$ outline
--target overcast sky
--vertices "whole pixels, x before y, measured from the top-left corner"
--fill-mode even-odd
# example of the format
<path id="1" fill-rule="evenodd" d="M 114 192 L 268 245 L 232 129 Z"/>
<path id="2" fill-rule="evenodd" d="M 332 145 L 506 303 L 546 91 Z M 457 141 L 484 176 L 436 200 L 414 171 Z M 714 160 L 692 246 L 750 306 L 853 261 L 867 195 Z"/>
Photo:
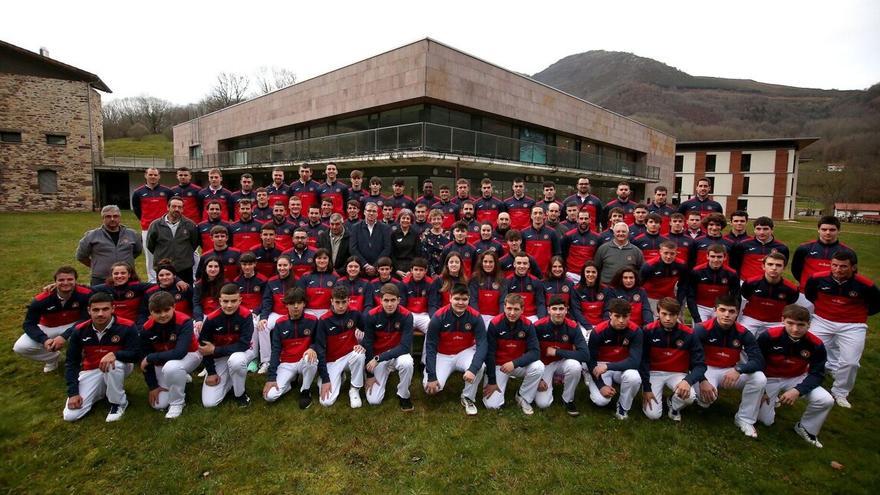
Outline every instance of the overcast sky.
<path id="1" fill-rule="evenodd" d="M 303 80 L 428 36 L 510 70 L 533 74 L 568 55 L 596 49 L 626 51 L 661 61 L 693 75 L 754 79 L 758 81 L 813 88 L 864 89 L 880 80 L 880 2 L 869 0 L 742 0 L 735 2 L 690 1 L 550 2 L 493 2 L 446 0 L 441 2 L 393 1 L 340 1 L 266 2 L 257 0 L 200 2 L 155 0 L 144 2 L 59 2 L 51 7 L 43 2 L 13 2 L 3 5 L 0 39 L 33 51 L 47 46 L 51 57 L 99 75 L 114 92 L 104 100 L 146 94 L 182 104 L 196 101 L 206 94 L 220 71 L 254 73 L 260 66 L 288 68 Z"/>

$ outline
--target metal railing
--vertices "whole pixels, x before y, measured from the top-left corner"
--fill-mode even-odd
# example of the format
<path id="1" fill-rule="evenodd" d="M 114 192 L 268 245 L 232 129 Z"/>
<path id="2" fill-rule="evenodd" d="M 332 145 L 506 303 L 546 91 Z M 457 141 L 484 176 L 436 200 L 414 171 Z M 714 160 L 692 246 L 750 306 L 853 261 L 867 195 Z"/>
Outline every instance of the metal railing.
<path id="1" fill-rule="evenodd" d="M 93 160 L 94 166 L 101 167 L 127 169 L 143 169 L 147 168 L 170 169 L 174 169 L 174 164 L 173 160 L 159 157 L 118 156 L 105 156 L 96 161 Z"/>
<path id="2" fill-rule="evenodd" d="M 331 159 L 338 159 L 397 152 L 422 151 L 445 154 L 465 155 L 502 161 L 553 166 L 567 169 L 659 180 L 659 168 L 641 163 L 523 140 L 510 138 L 477 131 L 424 122 L 420 122 L 267 145 L 206 155 L 199 158 L 178 155 L 174 161 L 177 166 L 187 166 L 195 170 L 211 168 L 254 166 Z"/>

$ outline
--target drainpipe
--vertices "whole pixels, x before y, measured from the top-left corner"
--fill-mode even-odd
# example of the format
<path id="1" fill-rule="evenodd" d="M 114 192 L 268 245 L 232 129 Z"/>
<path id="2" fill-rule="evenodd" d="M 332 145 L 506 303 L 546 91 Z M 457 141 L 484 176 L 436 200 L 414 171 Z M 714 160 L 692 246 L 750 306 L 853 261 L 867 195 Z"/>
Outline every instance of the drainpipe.
<path id="1" fill-rule="evenodd" d="M 92 200 L 93 202 L 92 211 L 96 210 L 97 200 L 97 176 L 95 170 L 95 162 L 94 164 L 95 152 L 93 142 L 92 117 L 91 106 L 91 98 L 90 85 L 87 81 L 85 85 L 87 96 L 87 109 L 89 134 L 90 154 L 90 158 L 92 178 Z"/>

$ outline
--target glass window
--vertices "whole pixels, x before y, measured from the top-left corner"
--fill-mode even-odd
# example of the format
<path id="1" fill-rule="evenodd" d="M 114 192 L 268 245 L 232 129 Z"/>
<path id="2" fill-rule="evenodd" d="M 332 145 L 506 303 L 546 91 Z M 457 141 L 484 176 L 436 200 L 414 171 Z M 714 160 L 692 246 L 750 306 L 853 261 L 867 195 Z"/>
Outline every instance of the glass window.
<path id="1" fill-rule="evenodd" d="M 449 110 L 443 107 L 431 105 L 429 113 L 429 121 L 433 123 L 444 125 L 449 125 Z"/>
<path id="2" fill-rule="evenodd" d="M 482 120 L 482 131 L 486 133 L 501 136 L 508 137 L 512 136 L 513 129 L 512 125 L 489 117 L 484 117 Z"/>
<path id="3" fill-rule="evenodd" d="M 742 190 L 742 194 L 749 194 L 750 181 L 750 177 L 746 176 L 747 177 L 743 177 Z"/>
<path id="4" fill-rule="evenodd" d="M 381 112 L 379 115 L 379 127 L 387 127 L 401 124 L 401 110 L 398 108 Z"/>
<path id="5" fill-rule="evenodd" d="M 400 123 L 403 124 L 413 123 L 417 123 L 422 121 L 422 115 L 423 105 L 414 105 L 406 107 L 400 109 Z"/>
<path id="6" fill-rule="evenodd" d="M 737 205 L 736 210 L 748 211 L 748 200 L 746 199 L 738 199 L 737 201 Z"/>
<path id="7" fill-rule="evenodd" d="M 717 156 L 713 154 L 707 154 L 706 157 L 706 164 L 705 171 L 708 172 L 715 172 L 716 164 L 716 160 Z"/>
<path id="8" fill-rule="evenodd" d="M 9 143 L 22 143 L 22 136 L 21 132 L 5 131 L 0 132 L 0 142 Z"/>
<path id="9" fill-rule="evenodd" d="M 683 170 L 683 155 L 676 155 L 675 158 L 674 168 L 674 172 L 682 172 Z"/>
<path id="10" fill-rule="evenodd" d="M 359 131 L 369 129 L 369 122 L 367 114 L 343 119 L 341 119 L 336 122 L 336 128 L 339 133 L 343 133 Z"/>
<path id="11" fill-rule="evenodd" d="M 529 128 L 520 128 L 520 161 L 541 164 L 546 163 L 546 135 L 542 132 L 538 130 Z"/>
<path id="12" fill-rule="evenodd" d="M 63 146 L 67 144 L 67 138 L 65 135 L 47 134 L 46 139 L 47 144 L 52 145 Z"/>
<path id="13" fill-rule="evenodd" d="M 202 157 L 202 149 L 200 145 L 196 145 L 194 146 L 190 146 L 189 151 L 189 155 L 190 159 L 201 159 Z"/>
<path id="14" fill-rule="evenodd" d="M 449 126 L 456 127 L 464 129 L 471 129 L 471 115 L 465 112 L 450 110 L 449 113 Z"/>
<path id="15" fill-rule="evenodd" d="M 675 176 L 673 193 L 676 194 L 681 194 L 682 190 L 682 182 L 683 178 L 681 177 L 676 177 Z"/>
<path id="16" fill-rule="evenodd" d="M 741 172 L 746 172 L 750 171 L 751 158 L 751 154 L 742 154 L 741 156 L 740 169 Z"/>
<path id="17" fill-rule="evenodd" d="M 47 194 L 57 193 L 57 172 L 50 169 L 38 170 L 38 184 L 40 193 Z"/>

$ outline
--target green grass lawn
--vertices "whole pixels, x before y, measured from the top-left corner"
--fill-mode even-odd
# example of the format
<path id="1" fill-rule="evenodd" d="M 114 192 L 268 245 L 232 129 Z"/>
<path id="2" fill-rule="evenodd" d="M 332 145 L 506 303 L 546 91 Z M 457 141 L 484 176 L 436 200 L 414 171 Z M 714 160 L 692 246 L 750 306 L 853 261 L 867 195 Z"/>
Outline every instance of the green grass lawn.
<path id="1" fill-rule="evenodd" d="M 122 138 L 106 140 L 104 147 L 104 156 L 109 157 L 155 157 L 169 159 L 173 158 L 173 142 L 161 133 L 157 135 L 148 135 L 139 140 L 131 138 Z"/>
<path id="2" fill-rule="evenodd" d="M 260 398 L 264 378 L 250 374 L 246 388 L 255 403 L 244 411 L 228 403 L 209 411 L 200 406 L 200 378 L 188 390 L 188 406 L 180 419 L 169 422 L 146 404 L 147 389 L 138 370 L 126 382 L 131 405 L 120 423 L 105 424 L 106 404 L 99 404 L 92 414 L 72 425 L 60 418 L 66 394 L 62 371 L 44 376 L 39 364 L 16 357 L 10 350 L 18 336 L 25 306 L 58 265 L 72 263 L 76 243 L 84 231 L 98 224 L 98 214 L 0 214 L 0 277 L 5 296 L 0 304 L 2 342 L 0 440 L 4 469 L 0 470 L 0 491 L 12 493 L 178 493 L 485 493 L 763 493 L 785 491 L 793 493 L 875 493 L 880 483 L 880 398 L 872 393 L 880 387 L 879 317 L 874 317 L 851 410 L 833 409 L 820 437 L 826 448 L 811 448 L 791 430 L 805 405 L 780 410 L 774 427 L 759 426 L 759 440 L 746 439 L 732 423 L 739 393 L 722 392 L 721 401 L 706 412 L 695 406 L 684 411 L 682 425 L 665 419 L 650 423 L 635 406 L 627 422 L 614 420 L 611 409 L 594 408 L 582 383 L 575 399 L 582 413 L 578 419 L 566 416 L 557 398 L 553 407 L 527 419 L 512 403 L 512 391 L 508 391 L 509 407 L 497 413 L 481 409 L 478 418 L 465 418 L 457 399 L 462 379 L 453 377 L 440 397 L 426 398 L 419 385 L 413 384 L 414 413 L 400 413 L 392 388 L 383 406 L 350 410 L 344 391 L 335 407 L 298 410 L 294 396 L 269 406 Z M 880 275 L 880 228 L 844 226 L 843 240 L 859 252 L 861 272 L 877 280 Z M 778 225 L 778 237 L 792 247 L 815 236 L 814 220 Z M 840 472 L 829 467 L 834 460 L 846 466 Z M 124 222 L 137 225 L 128 212 Z M 80 281 L 88 282 L 88 273 L 80 273 Z M 22 230 L 27 223 L 41 227 Z"/>

